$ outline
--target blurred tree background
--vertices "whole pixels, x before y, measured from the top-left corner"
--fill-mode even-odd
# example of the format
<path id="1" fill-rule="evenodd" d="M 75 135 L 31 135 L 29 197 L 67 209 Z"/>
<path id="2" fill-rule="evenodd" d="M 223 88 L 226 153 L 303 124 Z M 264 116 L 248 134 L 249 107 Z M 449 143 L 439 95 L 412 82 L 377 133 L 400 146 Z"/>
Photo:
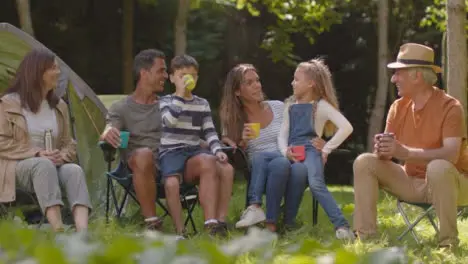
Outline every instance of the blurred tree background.
<path id="1" fill-rule="evenodd" d="M 142 49 L 156 48 L 165 52 L 169 61 L 175 54 L 186 53 L 193 55 L 201 64 L 199 85 L 195 93 L 210 100 L 213 110 L 218 108 L 223 83 L 228 70 L 238 63 L 252 63 L 259 69 L 263 88 L 269 98 L 282 100 L 291 94 L 291 82 L 295 65 L 299 61 L 320 56 L 324 58 L 332 71 L 340 102 L 340 108 L 354 126 L 354 132 L 344 146 L 359 152 L 365 150 L 371 112 L 376 109 L 388 109 L 388 104 L 396 98 L 395 91 L 391 83 L 383 87 L 376 103 L 378 80 L 383 73 L 378 74 L 379 56 L 387 56 L 387 62 L 395 58 L 400 45 L 406 42 L 415 42 L 431 46 L 436 52 L 436 62 L 440 65 L 445 13 L 438 12 L 441 0 L 389 0 L 379 19 L 378 0 L 318 0 L 312 1 L 288 0 L 80 0 L 52 0 L 44 1 L 4 0 L 0 9 L 0 20 L 33 32 L 35 37 L 59 56 L 99 94 L 112 94 L 129 93 L 133 90 L 132 57 Z M 379 53 L 379 33 L 383 30 L 388 30 L 382 39 L 388 50 Z M 381 130 L 384 122 L 379 116 L 375 130 Z M 30 12 L 30 26 L 24 12 Z M 168 83 L 166 93 L 172 90 Z"/>

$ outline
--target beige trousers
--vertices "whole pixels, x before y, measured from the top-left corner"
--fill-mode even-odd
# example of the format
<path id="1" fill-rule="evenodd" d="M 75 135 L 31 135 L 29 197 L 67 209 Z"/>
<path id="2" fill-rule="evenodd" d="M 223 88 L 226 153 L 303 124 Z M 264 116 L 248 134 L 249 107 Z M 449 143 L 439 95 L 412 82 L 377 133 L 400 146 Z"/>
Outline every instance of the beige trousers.
<path id="1" fill-rule="evenodd" d="M 381 160 L 374 154 L 366 153 L 359 156 L 355 161 L 353 166 L 354 174 L 354 193 L 355 197 L 354 228 L 362 238 L 368 237 L 377 234 L 377 204 L 379 187 L 393 195 L 405 201 L 418 203 L 430 203 L 434 205 L 436 214 L 439 220 L 439 245 L 451 245 L 458 244 L 457 215 L 457 205 L 468 205 L 468 178 L 459 172 L 452 163 L 444 160 L 433 160 L 427 165 L 426 179 L 422 179 L 408 176 L 401 165 L 388 161 Z"/>
<path id="2" fill-rule="evenodd" d="M 65 189 L 71 210 L 76 205 L 82 205 L 92 209 L 90 201 L 84 172 L 79 165 L 70 163 L 57 167 L 47 158 L 40 157 L 38 158 L 31 158 L 20 161 L 16 166 L 16 176 L 17 184 L 21 186 L 27 190 L 35 193 L 38 199 L 39 204 L 43 213 L 49 207 L 57 205 L 63 206 L 61 188 Z"/>

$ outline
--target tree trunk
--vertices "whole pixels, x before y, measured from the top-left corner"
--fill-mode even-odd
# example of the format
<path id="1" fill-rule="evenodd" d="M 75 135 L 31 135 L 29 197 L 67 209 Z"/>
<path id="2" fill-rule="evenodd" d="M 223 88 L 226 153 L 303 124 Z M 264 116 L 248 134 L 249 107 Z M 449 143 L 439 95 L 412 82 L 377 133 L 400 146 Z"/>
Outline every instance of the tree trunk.
<path id="1" fill-rule="evenodd" d="M 133 75 L 133 40 L 134 8 L 134 0 L 123 0 L 123 10 L 122 33 L 122 82 L 123 90 L 124 94 L 130 94 L 134 90 Z"/>
<path id="2" fill-rule="evenodd" d="M 374 135 L 381 132 L 383 125 L 386 103 L 388 88 L 388 71 L 386 66 L 388 57 L 388 0 L 380 0 L 378 8 L 378 73 L 378 83 L 374 105 L 369 122 L 367 145 L 368 151 L 371 151 L 373 147 L 373 139 Z"/>
<path id="3" fill-rule="evenodd" d="M 34 32 L 33 28 L 32 23 L 30 8 L 30 1 L 28 0 L 16 0 L 18 15 L 21 28 L 24 31 L 32 36 L 34 36 Z"/>
<path id="4" fill-rule="evenodd" d="M 448 72 L 447 63 L 447 31 L 443 32 L 441 50 L 441 63 L 442 73 L 441 73 L 443 89 L 446 91 L 447 91 L 447 70 Z"/>
<path id="5" fill-rule="evenodd" d="M 178 0 L 178 7 L 177 16 L 175 22 L 175 37 L 174 42 L 175 56 L 180 55 L 186 53 L 187 45 L 187 39 L 186 35 L 187 27 L 187 21 L 190 8 L 190 0 Z"/>
<path id="6" fill-rule="evenodd" d="M 465 0 L 447 0 L 447 70 L 448 68 L 447 77 L 447 89 L 448 93 L 460 101 L 463 105 L 466 113 L 467 113 L 467 95 L 466 91 L 467 87 L 467 48 L 466 31 L 465 27 L 466 23 Z"/>

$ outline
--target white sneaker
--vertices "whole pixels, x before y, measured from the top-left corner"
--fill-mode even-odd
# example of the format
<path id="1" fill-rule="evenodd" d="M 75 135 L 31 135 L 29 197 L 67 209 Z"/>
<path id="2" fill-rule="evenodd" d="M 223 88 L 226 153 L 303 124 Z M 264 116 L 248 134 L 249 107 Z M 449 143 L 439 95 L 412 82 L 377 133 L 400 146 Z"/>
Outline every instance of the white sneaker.
<path id="1" fill-rule="evenodd" d="M 257 224 L 266 220 L 266 218 L 265 214 L 261 208 L 252 205 L 247 208 L 246 209 L 243 213 L 240 220 L 236 223 L 235 227 L 238 228 L 243 228 L 251 226 Z"/>
<path id="2" fill-rule="evenodd" d="M 354 234 L 350 228 L 346 227 L 341 227 L 336 230 L 336 238 L 342 240 L 349 240 L 353 241 L 356 238 Z"/>
<path id="3" fill-rule="evenodd" d="M 176 241 L 186 240 L 187 238 L 185 236 L 181 235 L 176 235 L 175 238 Z"/>

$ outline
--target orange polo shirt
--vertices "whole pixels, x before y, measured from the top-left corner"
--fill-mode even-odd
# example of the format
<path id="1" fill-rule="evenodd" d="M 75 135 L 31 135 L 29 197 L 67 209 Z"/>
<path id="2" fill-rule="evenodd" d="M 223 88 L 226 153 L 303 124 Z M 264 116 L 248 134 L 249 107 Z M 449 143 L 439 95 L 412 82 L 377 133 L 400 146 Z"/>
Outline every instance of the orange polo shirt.
<path id="1" fill-rule="evenodd" d="M 401 98 L 395 101 L 391 106 L 387 117 L 386 128 L 386 132 L 393 132 L 397 140 L 401 143 L 409 147 L 427 149 L 435 149 L 443 147 L 443 138 L 454 137 L 458 137 L 462 138 L 462 144 L 459 158 L 455 165 L 460 172 L 464 173 L 468 172 L 468 151 L 466 137 L 465 119 L 464 114 L 463 107 L 458 100 L 448 95 L 442 89 L 434 88 L 434 91 L 423 108 L 415 111 L 411 100 L 407 98 Z M 404 164 L 405 171 L 410 176 L 425 178 L 426 174 L 427 161 L 411 161 Z"/>

